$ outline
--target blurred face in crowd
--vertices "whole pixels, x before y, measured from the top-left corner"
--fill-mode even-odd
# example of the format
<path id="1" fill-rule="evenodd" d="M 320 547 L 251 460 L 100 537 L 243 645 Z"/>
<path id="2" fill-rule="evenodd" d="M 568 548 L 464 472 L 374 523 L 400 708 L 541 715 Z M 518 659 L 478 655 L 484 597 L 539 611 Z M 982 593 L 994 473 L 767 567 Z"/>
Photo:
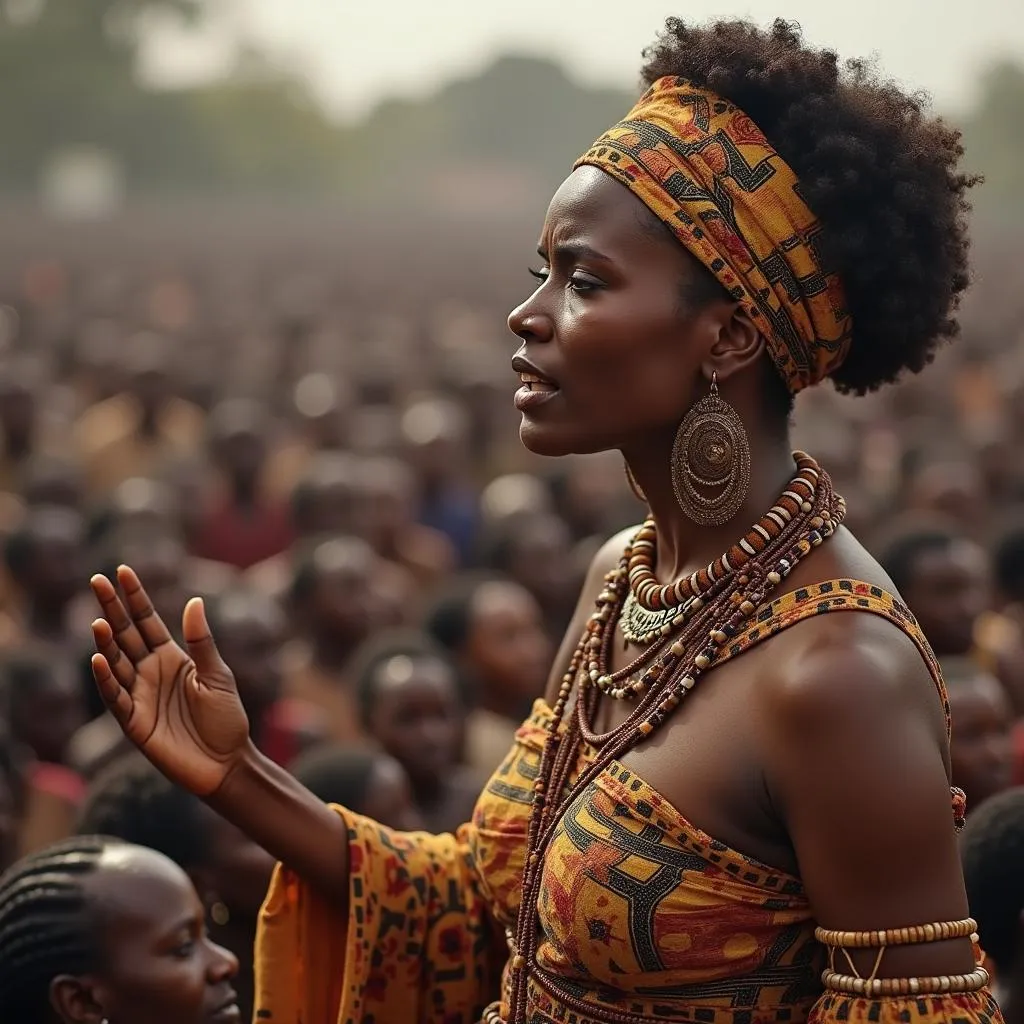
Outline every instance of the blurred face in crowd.
<path id="1" fill-rule="evenodd" d="M 78 978 L 63 977 L 52 982 L 51 994 L 64 1024 L 91 1021 L 90 1010 L 98 1006 L 107 1020 L 134 1024 L 233 1024 L 241 1020 L 232 983 L 239 966 L 234 956 L 210 941 L 205 931 L 205 910 L 186 874 L 168 859 L 150 850 L 125 844 L 111 846 L 104 854 L 100 866 L 85 880 L 86 895 L 97 922 L 100 971 Z"/>
<path id="2" fill-rule="evenodd" d="M 5 435 L 8 445 L 12 443 L 20 447 L 28 443 L 34 430 L 36 407 L 36 398 L 28 381 L 13 379 L 0 380 L 0 432 Z"/>
<path id="3" fill-rule="evenodd" d="M 365 791 L 361 813 L 372 820 L 401 831 L 416 831 L 423 828 L 423 821 L 415 804 L 408 774 L 401 764 L 392 756 L 382 754 L 375 759 Z"/>
<path id="4" fill-rule="evenodd" d="M 554 652 L 544 627 L 540 607 L 530 593 L 514 582 L 496 581 L 482 584 L 473 596 L 470 631 L 463 656 L 469 674 L 480 687 L 500 695 L 500 704 L 520 705 L 519 715 L 528 712 L 532 700 L 542 695 Z"/>
<path id="5" fill-rule="evenodd" d="M 984 551 L 970 540 L 958 540 L 948 545 L 934 547 L 919 554 L 914 564 L 911 581 L 904 589 L 903 597 L 917 618 L 929 641 L 940 656 L 964 654 L 973 646 L 974 627 L 978 617 L 989 608 L 990 594 L 987 562 Z"/>
<path id="6" fill-rule="evenodd" d="M 402 763 L 416 790 L 433 790 L 438 787 L 445 772 L 457 764 L 464 712 L 453 667 L 442 659 L 430 656 L 397 655 L 380 665 L 374 677 L 372 702 L 368 718 L 370 731 L 388 753 Z"/>
<path id="7" fill-rule="evenodd" d="M 308 605 L 314 631 L 320 635 L 330 636 L 337 642 L 352 646 L 357 645 L 378 625 L 376 614 L 377 600 L 372 580 L 377 559 L 367 544 L 354 538 L 340 538 L 320 544 L 313 556 L 315 579 Z"/>
<path id="8" fill-rule="evenodd" d="M 49 607 L 62 607 L 81 591 L 84 576 L 85 538 L 84 523 L 81 516 L 69 509 L 53 507 L 34 509 L 29 526 L 29 548 L 24 571 L 16 574 L 19 582 L 34 599 Z"/>
<path id="9" fill-rule="evenodd" d="M 378 458 L 366 460 L 359 468 L 359 487 L 356 505 L 359 533 L 385 555 L 415 519 L 415 482 L 411 470 L 399 460 Z"/>
<path id="10" fill-rule="evenodd" d="M 569 529 L 563 520 L 553 515 L 529 516 L 516 526 L 507 570 L 509 575 L 531 592 L 546 610 L 558 608 L 565 602 L 575 605 L 576 589 L 571 560 L 572 539 Z"/>
<path id="11" fill-rule="evenodd" d="M 568 177 L 551 200 L 540 241 L 536 291 L 509 316 L 509 327 L 523 341 L 514 370 L 525 375 L 516 400 L 522 414 L 520 437 L 528 450 L 552 456 L 638 446 L 677 424 L 694 400 L 693 389 L 699 375 L 698 360 L 714 337 L 708 332 L 717 325 L 703 308 L 681 317 L 685 286 L 697 273 L 696 261 L 664 230 L 658 227 L 637 198 L 601 170 L 581 166 Z"/>
<path id="12" fill-rule="evenodd" d="M 1013 751 L 1011 736 L 1012 711 L 1008 700 L 998 680 L 987 672 L 978 670 L 963 678 L 951 681 L 948 688 L 953 726 L 951 752 L 953 782 L 968 795 L 968 812 L 989 797 L 1009 787 L 1012 779 Z"/>
<path id="13" fill-rule="evenodd" d="M 295 527 L 302 536 L 313 537 L 324 535 L 351 533 L 354 527 L 358 487 L 357 464 L 348 456 L 338 453 L 322 456 L 315 460 L 306 479 L 300 485 L 300 493 L 295 514 Z"/>
<path id="14" fill-rule="evenodd" d="M 241 400 L 230 400 L 217 407 L 211 415 L 212 424 L 210 442 L 211 453 L 222 470 L 231 481 L 251 487 L 257 482 L 266 460 L 267 452 L 267 434 L 266 413 L 257 403 Z"/>
<path id="15" fill-rule="evenodd" d="M 280 651 L 285 639 L 286 624 L 283 612 L 270 600 L 242 593 L 225 597 L 220 604 L 216 632 L 218 647 L 223 658 L 233 671 L 242 701 L 255 729 L 259 728 L 258 717 L 264 714 L 279 696 L 281 685 Z"/>
<path id="16" fill-rule="evenodd" d="M 84 694 L 70 663 L 56 656 L 51 663 L 42 664 L 19 679 L 10 699 L 12 732 L 41 761 L 56 764 L 63 763 L 70 741 L 75 733 L 85 722 Z"/>

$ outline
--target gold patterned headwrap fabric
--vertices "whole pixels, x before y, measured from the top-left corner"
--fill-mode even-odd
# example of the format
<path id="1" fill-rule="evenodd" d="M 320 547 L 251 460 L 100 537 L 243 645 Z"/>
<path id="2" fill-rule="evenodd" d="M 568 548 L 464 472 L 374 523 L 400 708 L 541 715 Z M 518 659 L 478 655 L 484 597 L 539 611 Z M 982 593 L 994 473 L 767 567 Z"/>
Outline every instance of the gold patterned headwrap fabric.
<path id="1" fill-rule="evenodd" d="M 843 361 L 849 346 L 852 326 L 840 280 L 823 267 L 817 245 L 822 226 L 801 197 L 798 178 L 749 117 L 731 103 L 683 78 L 667 77 L 657 80 L 622 121 L 605 133 L 575 165 L 595 165 L 629 188 L 674 234 L 692 255 L 707 267 L 760 328 L 775 366 L 793 393 L 822 380 Z"/>

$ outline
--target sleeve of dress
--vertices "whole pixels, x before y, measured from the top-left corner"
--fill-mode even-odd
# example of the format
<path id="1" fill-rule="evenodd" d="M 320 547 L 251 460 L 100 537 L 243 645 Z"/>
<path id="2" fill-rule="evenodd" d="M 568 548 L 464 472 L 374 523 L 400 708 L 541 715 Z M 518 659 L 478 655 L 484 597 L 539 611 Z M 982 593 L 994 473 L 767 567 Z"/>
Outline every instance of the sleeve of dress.
<path id="1" fill-rule="evenodd" d="M 508 954 L 490 918 L 468 844 L 473 825 L 464 826 L 457 834 L 398 833 L 340 807 L 333 807 L 348 827 L 351 874 L 348 916 L 335 911 L 286 868 L 278 866 L 260 916 L 256 947 L 256 1021 L 277 1024 L 343 1024 L 444 1021 L 448 1024 L 476 1024 L 484 1007 L 499 996 L 499 972 Z"/>

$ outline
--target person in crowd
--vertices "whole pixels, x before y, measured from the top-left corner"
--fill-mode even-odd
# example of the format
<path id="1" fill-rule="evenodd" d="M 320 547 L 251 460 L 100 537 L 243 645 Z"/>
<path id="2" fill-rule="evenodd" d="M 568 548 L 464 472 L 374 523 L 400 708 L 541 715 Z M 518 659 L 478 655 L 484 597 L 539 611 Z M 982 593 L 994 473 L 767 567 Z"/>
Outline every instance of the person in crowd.
<path id="1" fill-rule="evenodd" d="M 48 506 L 34 509 L 7 538 L 4 551 L 7 573 L 17 592 L 17 608 L 10 612 L 0 627 L 0 647 L 8 648 L 30 641 L 47 643 L 64 650 L 80 645 L 80 633 L 71 619 L 75 598 L 82 593 L 82 578 L 85 566 L 85 522 L 80 514 L 67 508 Z"/>
<path id="2" fill-rule="evenodd" d="M 470 819 L 484 779 L 476 772 L 460 765 L 460 747 L 465 728 L 466 708 L 455 665 L 447 654 L 422 633 L 386 631 L 374 637 L 357 656 L 352 669 L 358 691 L 362 722 L 368 735 L 402 766 L 409 778 L 416 805 L 428 830 L 435 832 L 451 832 Z"/>
<path id="3" fill-rule="evenodd" d="M 496 768 L 512 744 L 516 729 L 528 714 L 533 702 L 543 693 L 554 648 L 544 628 L 541 609 L 527 589 L 507 579 L 482 573 L 459 575 L 436 595 L 424 618 L 424 628 L 455 660 L 468 693 L 471 709 L 467 718 L 465 756 L 467 763 L 486 775 Z"/>
<path id="4" fill-rule="evenodd" d="M 953 782 L 967 793 L 967 806 L 970 812 L 1012 784 L 1015 764 L 1015 753 L 1012 731 L 1014 717 L 1011 704 L 999 680 L 970 657 L 942 659 L 942 669 L 947 688 L 950 711 L 954 725 L 950 753 Z"/>
<path id="5" fill-rule="evenodd" d="M 423 817 L 416 806 L 409 777 L 399 761 L 375 747 L 344 746 L 327 743 L 318 746 L 301 755 L 291 766 L 293 776 L 322 802 L 347 807 L 386 826 L 408 832 L 424 829 Z"/>
<path id="6" fill-rule="evenodd" d="M 483 561 L 488 568 L 513 580 L 529 591 L 541 608 L 544 624 L 552 639 L 558 641 L 572 617 L 576 595 L 583 581 L 578 578 L 572 558 L 573 540 L 566 522 L 555 514 L 528 514 L 511 516 L 495 525 L 490 537 L 485 539 Z"/>
<path id="7" fill-rule="evenodd" d="M 83 475 L 80 466 L 73 459 L 56 454 L 38 454 L 29 459 L 25 465 L 21 492 L 27 509 L 45 506 L 62 507 L 81 512 L 85 504 L 85 495 Z"/>
<path id="8" fill-rule="evenodd" d="M 0 1003 L 4 1020 L 26 1024 L 231 1024 L 243 1020 L 233 985 L 239 967 L 234 956 L 211 940 L 206 932 L 204 908 L 184 871 L 160 853 L 112 839 L 86 836 L 65 840 L 18 862 L 0 878 Z"/>
<path id="9" fill-rule="evenodd" d="M 962 835 L 960 845 L 966 889 L 972 916 L 976 920 L 980 944 L 993 968 L 995 977 L 994 990 L 1006 1024 L 1020 1024 L 1024 1019 L 1024 875 L 1021 868 L 1024 863 L 1024 788 L 1014 787 L 992 798 L 971 817 Z"/>
<path id="10" fill-rule="evenodd" d="M 374 588 L 374 574 L 379 562 L 371 548 L 359 538 L 339 536 L 317 544 L 300 557 L 292 583 L 289 599 L 291 615 L 297 626 L 297 638 L 285 654 L 283 695 L 319 709 L 329 738 L 343 742 L 357 740 L 363 737 L 351 668 L 352 656 L 379 623 Z"/>
<path id="11" fill-rule="evenodd" d="M 28 648 L 8 654 L 0 664 L 0 719 L 9 723 L 11 744 L 25 755 L 23 771 L 24 793 L 19 829 L 19 853 L 31 852 L 69 835 L 84 794 L 84 783 L 71 764 L 70 751 L 73 737 L 85 719 L 84 697 L 78 676 L 69 662 L 55 657 L 49 648 Z"/>
<path id="12" fill-rule="evenodd" d="M 880 560 L 897 590 L 913 613 L 939 659 L 969 655 L 975 649 L 975 628 L 992 601 L 986 554 L 979 545 L 954 528 L 927 523 L 908 527 L 891 539 L 880 555 Z"/>
<path id="13" fill-rule="evenodd" d="M 445 399 L 430 396 L 414 403 L 402 415 L 401 430 L 407 459 L 416 473 L 419 489 L 418 519 L 421 523 L 446 535 L 454 546 L 462 566 L 471 561 L 477 537 L 479 516 L 478 501 L 467 480 L 469 455 L 468 420 L 458 406 Z"/>
<path id="14" fill-rule="evenodd" d="M 299 427 L 285 443 L 276 447 L 269 457 L 265 477 L 267 490 L 270 495 L 285 498 L 292 494 L 318 453 L 337 453 L 349 449 L 353 434 L 352 421 L 354 394 L 345 381 L 321 372 L 302 375 L 292 391 L 292 419 Z"/>
<path id="15" fill-rule="evenodd" d="M 208 445 L 212 461 L 220 475 L 192 541 L 192 552 L 202 558 L 244 570 L 279 555 L 288 549 L 293 538 L 287 503 L 267 495 L 264 488 L 264 476 L 270 444 L 268 419 L 265 409 L 256 402 L 236 399 L 223 402 L 212 411 L 208 425 Z"/>
<path id="16" fill-rule="evenodd" d="M 26 757 L 20 744 L 16 743 L 5 720 L 0 716 L 0 874 L 18 858 L 20 845 L 20 831 L 26 800 Z"/>
<path id="17" fill-rule="evenodd" d="M 291 550 L 270 558 L 248 570 L 244 575 L 244 580 L 273 598 L 284 600 L 295 569 L 296 554 L 303 552 L 319 541 L 332 536 L 349 535 L 357 532 L 358 461 L 348 453 L 322 452 L 313 457 L 291 495 L 291 523 L 295 540 Z"/>
<path id="18" fill-rule="evenodd" d="M 104 835 L 156 851 L 172 861 L 187 874 L 206 911 L 206 928 L 212 941 L 230 951 L 240 966 L 234 984 L 242 1020 L 251 1020 L 253 1004 L 253 948 L 258 914 L 270 881 L 274 860 L 242 833 L 210 810 L 194 796 L 170 782 L 135 753 L 109 768 L 91 785 L 76 829 L 80 835 Z"/>
<path id="19" fill-rule="evenodd" d="M 22 354 L 5 359 L 0 369 L 0 492 L 19 494 L 24 491 L 28 469 L 37 457 L 57 455 L 59 447 L 55 429 L 50 427 L 40 407 L 41 392 L 46 378 L 43 367 L 38 359 Z"/>
<path id="20" fill-rule="evenodd" d="M 75 425 L 73 433 L 92 493 L 98 496 L 108 493 L 126 479 L 148 476 L 154 469 L 201 448 L 204 429 L 202 411 L 174 394 L 169 341 L 164 336 L 148 333 L 130 339 L 124 350 L 127 364 L 127 385 L 123 392 L 89 407 Z"/>
<path id="21" fill-rule="evenodd" d="M 451 572 L 456 562 L 456 553 L 449 539 L 442 532 L 416 522 L 416 482 L 412 469 L 399 459 L 379 457 L 362 459 L 358 466 L 358 480 L 357 513 L 359 534 L 369 541 L 381 559 L 391 563 L 408 573 L 419 587 L 430 587 Z"/>
<path id="22" fill-rule="evenodd" d="M 262 1020 L 431 1020 L 514 1024 L 575 1017 L 590 1022 L 782 1017 L 794 1022 L 999 1023 L 987 973 L 977 961 L 955 837 L 964 799 L 947 775 L 949 731 L 938 664 L 883 570 L 843 524 L 846 509 L 825 468 L 791 448 L 788 425 L 796 393 L 825 381 L 858 395 L 926 366 L 940 341 L 957 332 L 955 312 L 967 282 L 967 188 L 958 133 L 863 61 L 841 66 L 834 52 L 810 48 L 793 25 L 722 21 L 700 27 L 672 18 L 644 65 L 645 94 L 581 159 L 553 196 L 541 232 L 535 291 L 511 313 L 521 441 L 536 456 L 621 451 L 649 510 L 645 523 L 611 539 L 594 558 L 546 691 L 472 815 L 455 835 L 400 834 L 342 808 L 327 808 L 252 745 L 240 700 L 198 600 L 184 608 L 185 649 L 174 643 L 129 567 L 118 573 L 124 604 L 109 579 L 92 581 L 104 617 L 94 624 L 96 683 L 127 734 L 165 772 L 200 795 L 286 865 L 271 884 L 257 940 L 257 1014 Z M 823 944 L 835 968 L 822 975 Z"/>

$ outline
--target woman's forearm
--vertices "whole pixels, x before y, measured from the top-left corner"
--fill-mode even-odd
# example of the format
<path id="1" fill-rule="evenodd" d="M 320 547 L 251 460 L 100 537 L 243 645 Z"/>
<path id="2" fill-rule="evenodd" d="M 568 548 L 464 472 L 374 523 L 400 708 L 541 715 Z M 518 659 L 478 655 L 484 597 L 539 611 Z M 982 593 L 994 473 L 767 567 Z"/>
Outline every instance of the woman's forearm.
<path id="1" fill-rule="evenodd" d="M 286 771 L 250 745 L 249 751 L 208 802 L 214 810 L 237 827 L 336 906 L 343 909 L 348 901 L 349 865 L 347 831 L 341 818 L 315 797 Z"/>

